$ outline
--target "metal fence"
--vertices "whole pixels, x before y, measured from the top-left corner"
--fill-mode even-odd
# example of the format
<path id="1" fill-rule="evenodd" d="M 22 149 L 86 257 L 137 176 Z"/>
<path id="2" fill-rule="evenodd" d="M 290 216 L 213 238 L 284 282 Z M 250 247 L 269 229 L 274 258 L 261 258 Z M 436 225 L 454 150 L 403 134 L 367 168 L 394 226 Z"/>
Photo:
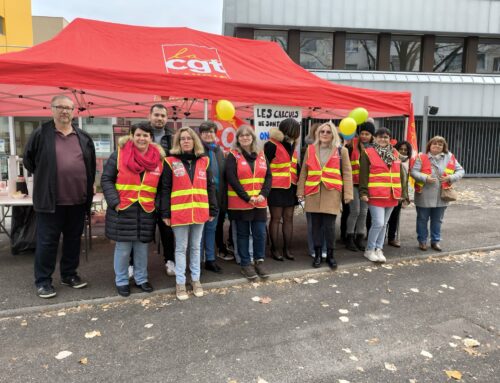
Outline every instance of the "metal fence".
<path id="1" fill-rule="evenodd" d="M 500 177 L 500 119 L 472 119 L 436 117 L 430 116 L 428 124 L 428 139 L 438 135 L 442 136 L 447 140 L 450 151 L 454 153 L 457 159 L 464 168 L 466 173 L 466 177 Z M 384 126 L 390 129 L 394 138 L 398 140 L 403 140 L 405 136 L 405 121 L 403 117 L 381 119 L 380 126 Z M 416 126 L 419 148 L 421 151 L 421 139 L 422 117 L 415 117 Z M 308 126 L 309 120 L 303 119 L 304 126 Z M 315 122 L 322 122 L 327 120 L 311 120 L 311 124 Z M 304 128 L 304 137 L 307 132 Z M 340 121 L 334 121 L 337 125 Z"/>

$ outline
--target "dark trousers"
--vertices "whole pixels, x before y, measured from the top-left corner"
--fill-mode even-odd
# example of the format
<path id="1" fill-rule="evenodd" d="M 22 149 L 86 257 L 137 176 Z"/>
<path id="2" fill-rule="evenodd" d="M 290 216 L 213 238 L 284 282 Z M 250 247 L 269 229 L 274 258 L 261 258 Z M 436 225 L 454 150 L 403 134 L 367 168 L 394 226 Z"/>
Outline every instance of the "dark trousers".
<path id="1" fill-rule="evenodd" d="M 215 238 L 215 242 L 217 247 L 219 251 L 224 250 L 226 247 L 224 241 L 224 223 L 226 214 L 226 210 L 225 210 L 220 209 L 219 212 L 217 220 L 217 224 Z"/>
<path id="2" fill-rule="evenodd" d="M 237 243 L 238 253 L 241 259 L 241 266 L 248 266 L 251 261 L 249 250 L 249 239 L 251 234 L 253 241 L 253 256 L 254 260 L 264 259 L 265 255 L 266 237 L 266 221 L 235 221 L 237 232 Z"/>
<path id="3" fill-rule="evenodd" d="M 400 201 L 397 206 L 395 206 L 390 216 L 388 223 L 388 241 L 395 240 L 396 236 L 396 233 L 398 229 L 398 223 L 401 210 L 401 206 L 402 204 Z"/>
<path id="4" fill-rule="evenodd" d="M 65 206 L 60 205 L 56 206 L 55 213 L 37 213 L 37 242 L 35 254 L 34 275 L 35 273 L 35 283 L 37 287 L 41 286 L 48 283 L 52 283 L 52 275 L 55 269 L 56 264 L 58 247 L 61 234 L 63 235 L 62 248 L 62 256 L 60 262 L 60 274 L 62 279 L 67 278 L 77 275 L 77 270 L 79 263 L 81 236 L 84 228 L 85 208 L 85 204 Z"/>
<path id="5" fill-rule="evenodd" d="M 162 219 L 158 216 L 158 226 L 160 233 L 160 238 L 163 248 L 163 252 L 165 263 L 170 260 L 175 263 L 175 242 L 174 235 L 173 231 L 171 227 L 166 225 Z"/>
<path id="6" fill-rule="evenodd" d="M 335 227 L 336 215 L 331 214 L 319 213 L 311 213 L 313 240 L 315 248 L 323 246 L 323 242 L 325 239 L 326 243 L 327 249 L 334 249 L 335 237 Z"/>
<path id="7" fill-rule="evenodd" d="M 341 220 L 341 226 L 340 224 L 341 232 L 341 239 L 345 239 L 347 232 L 347 221 L 350 214 L 350 205 L 343 202 L 342 201 L 343 211 L 342 209 Z"/>

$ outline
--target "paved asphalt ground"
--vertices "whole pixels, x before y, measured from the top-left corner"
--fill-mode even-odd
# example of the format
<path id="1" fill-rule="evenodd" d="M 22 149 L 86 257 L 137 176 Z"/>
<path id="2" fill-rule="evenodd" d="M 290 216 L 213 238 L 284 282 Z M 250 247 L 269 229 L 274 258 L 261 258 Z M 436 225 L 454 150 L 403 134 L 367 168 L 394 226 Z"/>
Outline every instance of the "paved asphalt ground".
<path id="1" fill-rule="evenodd" d="M 398 262 L 377 267 L 372 265 L 354 266 L 339 271 L 210 290 L 205 297 L 178 302 L 172 294 L 163 293 L 111 302 L 82 304 L 76 307 L 56 310 L 50 307 L 0 319 L 0 382 L 222 382 L 226 383 L 327 382 L 439 382 L 456 381 L 447 377 L 446 371 L 462 374 L 461 382 L 498 383 L 500 352 L 500 251 L 484 251 Z M 60 361 L 55 357 L 63 350 L 72 353 Z M 480 342 L 475 348 L 463 342 Z M 257 297 L 268 303 L 256 302 Z"/>
<path id="2" fill-rule="evenodd" d="M 401 219 L 401 249 L 385 248 L 388 265 L 375 267 L 358 253 L 351 252 L 338 245 L 339 271 L 331 273 L 326 267 L 314 276 L 306 250 L 306 232 L 304 215 L 296 216 L 294 248 L 297 260 L 293 262 L 266 261 L 273 275 L 268 283 L 250 284 L 242 279 L 234 262 L 221 262 L 224 274 L 202 273 L 202 281 L 209 292 L 206 297 L 181 303 L 173 298 L 174 278 L 165 276 L 161 257 L 151 252 L 149 268 L 150 280 L 157 290 L 149 295 L 136 292 L 128 300 L 118 297 L 114 289 L 112 263 L 113 244 L 102 237 L 102 226 L 94 227 L 94 246 L 88 260 L 82 259 L 80 272 L 90 283 L 88 288 L 76 291 L 60 285 L 56 270 L 54 281 L 58 294 L 55 299 L 43 300 L 35 296 L 33 286 L 33 254 L 11 256 L 7 236 L 0 236 L 0 382 L 82 382 L 249 382 L 450 382 L 444 370 L 459 371 L 464 382 L 497 382 L 499 375 L 499 317 L 500 179 L 465 179 L 459 185 L 460 201 L 451 205 L 445 216 L 442 244 L 446 253 L 422 252 L 415 247 L 415 208 L 404 209 Z M 466 347 L 463 342 L 468 336 L 480 342 L 479 347 Z M 60 351 L 72 351 L 71 355 L 61 360 L 54 358 Z M 252 297 L 270 297 L 270 303 L 253 302 Z M 85 339 L 85 333 L 99 331 L 100 336 Z M 313 277 L 318 283 L 305 283 Z"/>

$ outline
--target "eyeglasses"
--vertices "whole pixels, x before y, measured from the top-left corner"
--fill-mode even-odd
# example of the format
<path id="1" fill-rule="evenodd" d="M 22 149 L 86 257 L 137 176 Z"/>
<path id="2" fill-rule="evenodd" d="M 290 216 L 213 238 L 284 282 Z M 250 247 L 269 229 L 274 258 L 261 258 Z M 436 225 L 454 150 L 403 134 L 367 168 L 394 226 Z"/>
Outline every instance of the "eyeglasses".
<path id="1" fill-rule="evenodd" d="M 181 136 L 180 141 L 191 141 L 194 139 L 191 137 L 182 137 Z"/>
<path id="2" fill-rule="evenodd" d="M 201 134 L 213 134 L 216 132 L 212 130 L 209 130 L 201 132 Z"/>
<path id="3" fill-rule="evenodd" d="M 388 136 L 378 136 L 378 138 L 385 139 L 390 139 L 390 137 Z"/>
<path id="4" fill-rule="evenodd" d="M 333 133 L 329 130 L 322 130 L 318 133 L 322 134 L 326 134 L 328 135 Z"/>
<path id="5" fill-rule="evenodd" d="M 54 108 L 58 111 L 60 112 L 65 111 L 69 112 L 74 110 L 74 107 L 63 106 L 57 105 L 52 105 L 52 108 Z"/>

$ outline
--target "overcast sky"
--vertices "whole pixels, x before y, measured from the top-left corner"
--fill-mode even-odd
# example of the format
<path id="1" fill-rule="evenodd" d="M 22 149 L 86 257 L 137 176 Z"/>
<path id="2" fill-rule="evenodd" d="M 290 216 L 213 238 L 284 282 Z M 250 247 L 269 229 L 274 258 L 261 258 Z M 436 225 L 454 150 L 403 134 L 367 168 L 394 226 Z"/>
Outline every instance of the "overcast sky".
<path id="1" fill-rule="evenodd" d="M 222 0 L 84 0 L 80 1 L 72 0 L 32 0 L 32 14 L 36 16 L 48 16 L 63 17 L 70 22 L 75 18 L 80 17 L 134 25 L 175 27 L 183 26 L 214 33 L 221 34 L 222 28 Z"/>

